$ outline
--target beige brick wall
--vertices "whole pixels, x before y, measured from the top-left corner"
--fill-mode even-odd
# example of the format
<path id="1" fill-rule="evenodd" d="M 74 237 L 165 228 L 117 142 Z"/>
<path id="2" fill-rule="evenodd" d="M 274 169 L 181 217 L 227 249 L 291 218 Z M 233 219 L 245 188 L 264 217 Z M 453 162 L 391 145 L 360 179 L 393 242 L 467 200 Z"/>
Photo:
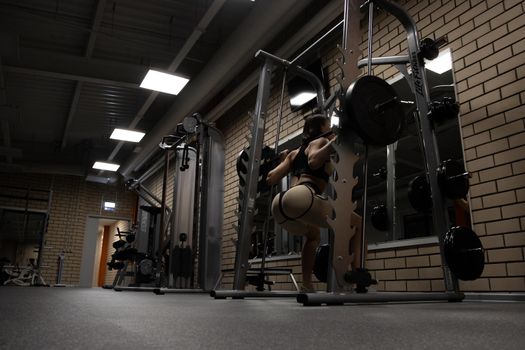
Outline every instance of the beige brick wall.
<path id="1" fill-rule="evenodd" d="M 65 251 L 64 269 L 61 282 L 65 284 L 77 285 L 79 281 L 82 250 L 86 219 L 87 215 L 133 219 L 136 203 L 136 196 L 132 193 L 125 190 L 123 183 L 112 186 L 86 182 L 83 177 L 55 175 L 29 174 L 0 174 L 0 180 L 3 185 L 10 186 L 30 187 L 37 189 L 52 190 L 52 199 L 47 232 L 42 253 L 43 276 L 47 283 L 56 283 L 57 258 L 60 251 Z M 102 199 L 116 201 L 116 210 L 112 212 L 106 212 L 102 210 Z"/>
<path id="2" fill-rule="evenodd" d="M 487 265 L 481 279 L 461 284 L 464 291 L 525 291 L 525 275 L 524 262 L 525 198 L 525 105 L 525 3 L 516 0 L 454 1 L 412 1 L 398 1 L 417 22 L 421 37 L 438 37 L 447 34 L 449 42 L 446 47 L 451 48 L 460 105 L 460 117 L 467 169 L 471 174 L 471 193 L 474 227 L 487 249 Z M 379 289 L 397 291 L 444 291 L 438 246 L 423 246 L 412 248 L 369 252 L 367 265 L 380 280 Z M 236 220 L 234 213 L 238 188 L 234 162 L 240 150 L 247 145 L 243 135 L 248 134 L 248 114 L 223 117 L 218 123 L 226 138 L 226 155 L 223 260 L 223 268 L 234 267 L 235 250 L 232 241 L 237 236 L 231 226 Z M 395 55 L 405 53 L 407 45 L 404 32 L 396 20 L 383 14 L 376 17 L 373 43 L 374 55 Z M 279 92 L 275 88 L 271 96 L 265 144 L 274 144 Z M 281 138 L 299 129 L 302 125 L 302 117 L 290 112 L 287 102 L 283 112 Z M 329 50 L 323 53 L 324 65 L 328 66 L 331 87 L 335 85 L 337 50 Z M 398 72 L 390 66 L 374 67 L 374 74 L 386 79 L 393 77 Z M 292 266 L 299 275 L 299 259 L 271 263 L 272 266 Z M 363 32 L 363 51 L 367 33 Z M 289 288 L 290 284 L 283 281 L 283 288 Z M 225 285 L 232 280 L 225 279 Z"/>
<path id="3" fill-rule="evenodd" d="M 472 174 L 473 185 L 470 192 L 472 201 L 479 204 L 472 208 L 475 227 L 486 250 L 486 267 L 481 279 L 477 281 L 460 283 L 463 289 L 477 291 L 525 291 L 525 270 L 522 265 L 524 258 L 522 237 L 524 228 L 519 222 L 525 214 L 525 206 L 521 192 L 525 185 L 524 169 L 520 166 L 525 158 L 523 144 L 525 112 L 523 97 L 525 86 L 522 73 L 525 66 L 524 40 L 525 26 L 524 8 L 522 1 L 480 1 L 475 7 L 484 14 L 470 18 L 463 18 L 463 23 L 473 22 L 472 34 L 458 38 L 463 46 L 469 41 L 474 44 L 475 50 L 471 53 L 459 56 L 457 50 L 453 53 L 458 85 L 464 87 L 465 92 L 476 91 L 463 99 L 460 93 L 461 111 L 460 121 L 464 132 L 469 132 L 464 140 L 467 168 Z"/>

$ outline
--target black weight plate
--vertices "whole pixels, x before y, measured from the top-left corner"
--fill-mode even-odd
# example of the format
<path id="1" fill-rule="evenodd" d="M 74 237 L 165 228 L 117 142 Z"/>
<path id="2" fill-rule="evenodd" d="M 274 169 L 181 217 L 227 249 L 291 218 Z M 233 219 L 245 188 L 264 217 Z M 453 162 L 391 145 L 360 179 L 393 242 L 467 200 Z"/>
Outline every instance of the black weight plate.
<path id="1" fill-rule="evenodd" d="M 421 212 L 426 211 L 432 207 L 432 203 L 431 192 L 430 187 L 424 175 L 420 175 L 413 178 L 410 182 L 408 186 L 408 198 L 410 203 L 414 209 Z"/>
<path id="2" fill-rule="evenodd" d="M 153 273 L 153 261 L 150 259 L 144 259 L 140 261 L 138 265 L 138 268 L 141 274 L 145 275 L 149 275 Z"/>
<path id="3" fill-rule="evenodd" d="M 112 246 L 114 247 L 112 248 L 118 249 L 123 247 L 126 243 L 124 240 L 118 240 L 114 242 L 113 242 Z"/>
<path id="4" fill-rule="evenodd" d="M 317 279 L 321 282 L 327 282 L 328 275 L 329 261 L 329 251 L 330 249 L 328 244 L 323 244 L 318 247 L 316 251 L 315 260 L 313 271 Z"/>
<path id="5" fill-rule="evenodd" d="M 128 248 L 123 250 L 115 252 L 114 255 L 115 259 L 118 260 L 124 261 L 125 260 L 133 260 L 134 257 L 137 252 L 138 251 L 134 248 Z"/>
<path id="6" fill-rule="evenodd" d="M 444 243 L 444 254 L 447 264 L 456 277 L 461 280 L 474 280 L 480 277 L 483 271 L 485 262 L 484 251 L 481 242 L 474 231 L 466 227 L 453 227 L 446 233 Z"/>
<path id="7" fill-rule="evenodd" d="M 261 158 L 258 176 L 262 179 L 258 182 L 257 191 L 260 192 L 266 192 L 270 190 L 270 188 L 266 182 L 266 178 L 269 172 L 276 167 L 279 163 L 279 159 L 275 155 L 274 149 L 268 146 L 264 146 L 261 153 Z M 241 175 L 246 176 L 248 171 L 247 167 L 249 159 L 249 146 L 241 151 L 238 156 L 236 163 L 236 168 L 239 178 L 239 183 L 241 187 L 245 186 L 245 181 Z"/>
<path id="8" fill-rule="evenodd" d="M 112 269 L 119 270 L 124 268 L 125 264 L 122 262 L 108 262 L 107 265 Z"/>
<path id="9" fill-rule="evenodd" d="M 383 231 L 387 231 L 389 227 L 389 220 L 386 206 L 384 204 L 375 205 L 371 212 L 371 222 L 374 227 L 378 230 Z"/>
<path id="10" fill-rule="evenodd" d="M 342 122 L 343 133 L 345 133 L 344 129 L 349 126 L 367 143 L 371 145 L 384 146 L 391 144 L 398 140 L 404 127 L 404 114 L 402 106 L 395 91 L 386 81 L 374 76 L 363 76 L 351 84 L 346 93 L 343 119 L 349 119 Z"/>
<path id="11" fill-rule="evenodd" d="M 432 60 L 438 57 L 439 55 L 439 48 L 436 44 L 434 40 L 430 38 L 425 38 L 421 41 L 420 45 L 420 49 L 422 56 L 428 60 Z"/>
<path id="12" fill-rule="evenodd" d="M 237 158 L 236 165 L 236 169 L 239 176 L 239 181 L 241 186 L 244 186 L 244 181 L 240 175 L 241 174 L 247 174 L 247 164 L 249 159 L 249 155 L 247 149 L 248 148 L 244 148 L 239 154 Z"/>
<path id="13" fill-rule="evenodd" d="M 441 189 L 447 198 L 454 200 L 456 199 L 465 198 L 469 189 L 469 185 L 468 174 L 466 174 L 463 165 L 458 161 L 448 159 L 450 160 L 443 161 L 438 170 L 438 183 Z"/>

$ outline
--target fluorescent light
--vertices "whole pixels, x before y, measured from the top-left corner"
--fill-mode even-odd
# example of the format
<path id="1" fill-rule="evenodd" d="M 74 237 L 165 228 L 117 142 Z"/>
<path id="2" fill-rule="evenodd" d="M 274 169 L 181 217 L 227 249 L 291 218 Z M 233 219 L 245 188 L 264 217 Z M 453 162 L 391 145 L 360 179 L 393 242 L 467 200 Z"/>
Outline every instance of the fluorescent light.
<path id="1" fill-rule="evenodd" d="M 290 100 L 290 104 L 293 105 L 298 106 L 302 105 L 311 100 L 317 96 L 316 93 L 308 92 L 302 92 L 297 95 L 291 98 Z"/>
<path id="2" fill-rule="evenodd" d="M 150 69 L 140 85 L 140 87 L 161 92 L 177 95 L 184 87 L 188 82 L 190 80 L 176 75 L 165 73 L 158 71 Z"/>
<path id="3" fill-rule="evenodd" d="M 116 203 L 114 202 L 105 201 L 104 204 L 104 210 L 108 210 L 111 211 L 115 210 L 116 206 Z"/>
<path id="4" fill-rule="evenodd" d="M 117 164 L 115 164 L 102 162 L 96 161 L 98 162 L 95 162 L 92 168 L 101 170 L 116 171 L 121 166 Z"/>
<path id="5" fill-rule="evenodd" d="M 123 129 L 115 128 L 113 132 L 110 137 L 110 139 L 114 139 L 118 140 L 134 142 L 140 142 L 143 137 L 144 137 L 145 133 L 136 131 Z"/>
<path id="6" fill-rule="evenodd" d="M 438 74 L 441 74 L 447 71 L 452 69 L 452 60 L 451 53 L 449 49 L 448 49 L 441 52 L 438 57 L 433 60 L 429 61 L 425 60 L 425 68 L 434 72 Z"/>

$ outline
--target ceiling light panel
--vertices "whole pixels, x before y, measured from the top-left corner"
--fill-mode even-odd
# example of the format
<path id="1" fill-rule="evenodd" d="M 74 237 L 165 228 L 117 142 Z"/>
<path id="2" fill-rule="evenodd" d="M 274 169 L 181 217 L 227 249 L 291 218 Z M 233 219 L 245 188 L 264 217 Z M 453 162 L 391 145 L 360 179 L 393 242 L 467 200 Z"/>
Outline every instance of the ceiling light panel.
<path id="1" fill-rule="evenodd" d="M 144 137 L 145 133 L 137 131 L 124 129 L 115 128 L 113 132 L 110 137 L 110 139 L 133 142 L 140 142 L 143 137 Z"/>
<path id="2" fill-rule="evenodd" d="M 165 73 L 158 71 L 150 69 L 140 85 L 140 87 L 152 90 L 166 93 L 176 95 L 184 88 L 187 83 L 188 83 L 189 79 L 181 77 L 176 75 Z"/>
<path id="3" fill-rule="evenodd" d="M 117 171 L 120 166 L 119 164 L 107 163 L 98 161 L 94 163 L 93 168 L 94 169 L 104 170 L 111 171 Z"/>

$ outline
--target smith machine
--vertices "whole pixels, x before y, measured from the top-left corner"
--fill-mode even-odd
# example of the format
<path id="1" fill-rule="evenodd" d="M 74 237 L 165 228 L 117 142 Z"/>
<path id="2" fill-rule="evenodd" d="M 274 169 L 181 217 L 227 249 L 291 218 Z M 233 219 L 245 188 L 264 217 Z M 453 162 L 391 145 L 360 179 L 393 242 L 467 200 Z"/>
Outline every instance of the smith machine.
<path id="1" fill-rule="evenodd" d="M 136 262 L 136 276 L 149 276 L 145 283 L 122 286 L 118 282 L 114 289 L 118 291 L 151 291 L 157 294 L 184 292 L 206 292 L 211 290 L 220 276 L 220 248 L 222 236 L 224 176 L 224 142 L 222 134 L 214 126 L 207 122 L 197 113 L 187 117 L 178 125 L 175 133 L 165 136 L 158 146 L 164 150 L 164 157 L 139 178 L 128 182 L 128 188 L 138 194 L 142 201 L 150 205 L 142 205 L 137 237 L 137 248 L 141 247 L 147 252 L 148 263 Z M 142 184 L 162 167 L 163 171 L 163 182 L 161 198 L 157 197 Z M 167 204 L 167 187 L 172 157 L 175 161 L 173 184 L 173 199 L 171 209 Z M 133 261 L 134 256 L 128 258 Z"/>
<path id="2" fill-rule="evenodd" d="M 234 272 L 233 290 L 214 290 L 211 294 L 215 299 L 293 295 L 304 305 L 335 305 L 358 302 L 423 301 L 461 301 L 465 296 L 459 289 L 458 279 L 473 280 L 482 274 L 484 263 L 484 252 L 480 241 L 471 229 L 464 227 L 450 227 L 445 195 L 458 181 L 468 186 L 468 174 L 463 170 L 452 172 L 440 160 L 432 116 L 433 111 L 424 66 L 424 59 L 432 60 L 438 56 L 440 46 L 446 43 L 446 38 L 419 40 L 416 24 L 406 11 L 395 2 L 384 0 L 366 1 L 344 0 L 343 42 L 339 48 L 343 57 L 338 62 L 341 69 L 338 90 L 325 100 L 323 86 L 315 75 L 292 63 L 260 50 L 255 56 L 264 60 L 260 76 L 248 154 L 243 161 L 246 171 L 240 202 L 237 251 Z M 267 106 L 270 90 L 272 71 L 278 65 L 310 81 L 317 91 L 317 109 L 327 116 L 338 115 L 340 124 L 333 129 L 338 136 L 332 161 L 336 172 L 330 180 L 333 190 L 329 197 L 335 213 L 335 219 L 328 219 L 331 228 L 329 252 L 325 261 L 318 255 L 316 263 L 324 266 L 328 293 L 304 293 L 248 292 L 243 289 L 250 274 L 249 255 L 258 191 L 257 186 L 261 176 L 260 167 L 265 163 L 262 155 Z M 350 222 L 351 215 L 357 206 L 351 195 L 358 181 L 354 174 L 361 171 L 355 167 L 359 159 L 363 160 L 362 174 L 364 181 L 362 215 L 366 219 L 367 187 L 367 160 L 369 147 L 387 147 L 387 192 L 395 192 L 394 161 L 395 144 L 403 132 L 405 120 L 402 104 L 395 91 L 386 81 L 371 75 L 373 65 L 393 65 L 405 76 L 415 96 L 415 118 L 423 151 L 427 184 L 431 195 L 433 227 L 438 236 L 445 286 L 445 292 L 415 293 L 368 292 L 368 287 L 375 282 L 365 267 L 365 219 L 359 233 Z M 372 57 L 373 12 L 376 7 L 395 17 L 407 32 L 408 55 L 384 57 Z M 361 36 L 360 19 L 368 9 L 368 54 L 366 59 L 359 60 Z M 361 261 L 354 261 L 349 251 L 350 241 L 355 234 L 361 234 Z M 368 69 L 365 76 L 360 69 L 365 65 Z"/>

